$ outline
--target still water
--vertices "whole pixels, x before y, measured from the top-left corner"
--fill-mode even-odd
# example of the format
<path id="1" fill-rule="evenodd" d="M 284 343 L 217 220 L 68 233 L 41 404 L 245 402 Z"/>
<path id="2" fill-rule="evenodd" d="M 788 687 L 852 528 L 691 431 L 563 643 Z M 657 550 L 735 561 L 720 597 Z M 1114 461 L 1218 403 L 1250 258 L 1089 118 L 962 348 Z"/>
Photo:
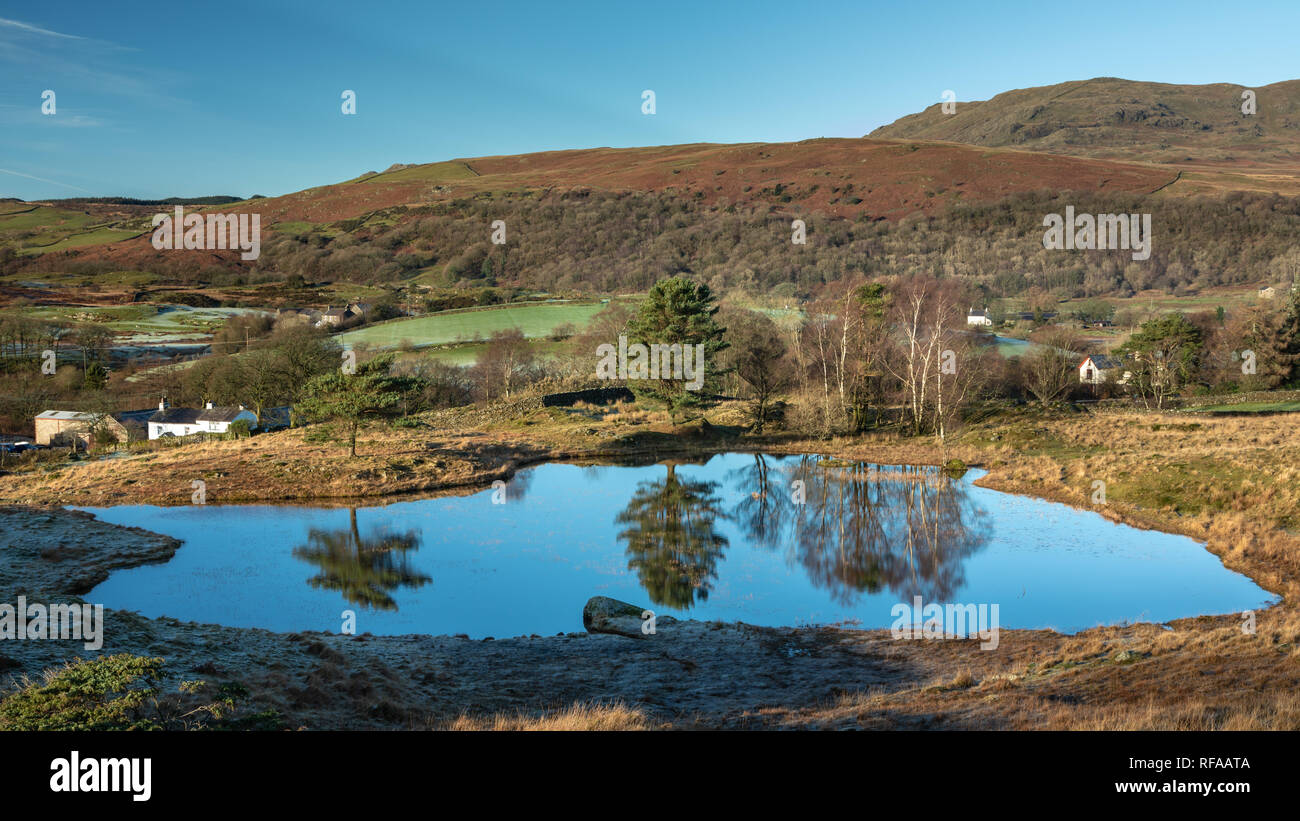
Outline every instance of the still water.
<path id="1" fill-rule="evenodd" d="M 955 481 L 929 468 L 823 465 L 819 457 L 724 454 L 710 458 L 631 466 L 542 465 L 521 472 L 500 492 L 489 488 L 470 496 L 434 498 L 349 509 L 285 506 L 85 507 L 107 522 L 143 527 L 184 541 L 174 558 L 163 564 L 118 570 L 86 599 L 149 616 L 284 631 L 341 629 L 343 610 L 355 611 L 357 632 L 459 634 L 479 638 L 580 631 L 582 606 L 591 595 L 611 596 L 673 616 L 777 626 L 843 622 L 866 628 L 891 626 L 891 607 L 921 595 L 925 603 L 998 604 L 1001 628 L 1050 628 L 1067 633 L 1098 625 L 1231 612 L 1266 605 L 1272 596 L 1189 538 L 1128 527 L 1071 507 L 975 487 L 976 470 Z"/>

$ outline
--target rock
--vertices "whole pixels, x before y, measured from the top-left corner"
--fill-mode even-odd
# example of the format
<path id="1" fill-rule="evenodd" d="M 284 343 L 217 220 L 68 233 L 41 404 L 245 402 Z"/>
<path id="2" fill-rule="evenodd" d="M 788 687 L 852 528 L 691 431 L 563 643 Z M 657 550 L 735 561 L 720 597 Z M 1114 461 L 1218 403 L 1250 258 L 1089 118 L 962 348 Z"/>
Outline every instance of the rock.
<path id="1" fill-rule="evenodd" d="M 602 633 L 634 638 L 652 638 L 660 632 L 664 626 L 675 623 L 676 619 L 669 616 L 660 616 L 655 618 L 654 626 L 656 632 L 652 634 L 643 632 L 643 627 L 648 620 L 642 618 L 642 614 L 647 612 L 645 608 L 603 596 L 596 596 L 588 600 L 583 611 L 583 625 L 589 633 Z"/>

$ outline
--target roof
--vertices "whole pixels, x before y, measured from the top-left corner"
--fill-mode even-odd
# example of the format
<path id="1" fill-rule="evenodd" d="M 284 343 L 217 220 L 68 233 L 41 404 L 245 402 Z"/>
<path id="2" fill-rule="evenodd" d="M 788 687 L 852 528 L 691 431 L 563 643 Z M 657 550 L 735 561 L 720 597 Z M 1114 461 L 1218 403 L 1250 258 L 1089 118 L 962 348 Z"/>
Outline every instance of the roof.
<path id="1" fill-rule="evenodd" d="M 232 422 L 236 420 L 240 414 L 245 412 L 252 413 L 244 408 L 237 407 L 216 407 L 199 411 L 198 417 L 198 421 L 203 422 Z"/>
<path id="2" fill-rule="evenodd" d="M 148 419 L 149 423 L 166 424 L 194 424 L 204 422 L 233 422 L 240 414 L 249 411 L 236 407 L 215 407 L 202 409 L 182 408 L 171 408 L 155 411 Z"/>
<path id="3" fill-rule="evenodd" d="M 185 408 L 168 408 L 155 411 L 148 419 L 149 423 L 168 424 L 196 424 L 200 413 L 199 409 Z"/>
<path id="4" fill-rule="evenodd" d="M 968 317 L 984 317 L 988 316 L 987 311 L 983 310 L 972 310 L 968 312 Z"/>
<path id="5" fill-rule="evenodd" d="M 152 415 L 157 412 L 155 408 L 149 408 L 144 410 L 124 411 L 113 414 L 114 418 L 121 422 L 132 422 L 143 423 L 147 422 Z"/>
<path id="6" fill-rule="evenodd" d="M 34 418 L 41 419 L 87 422 L 95 421 L 97 417 L 95 414 L 75 411 L 49 410 L 40 413 Z"/>
<path id="7" fill-rule="evenodd" d="M 1091 360 L 1094 366 L 1099 370 L 1106 370 L 1117 369 L 1123 367 L 1123 363 L 1118 359 L 1103 355 L 1094 355 L 1085 358 L 1084 362 Z"/>

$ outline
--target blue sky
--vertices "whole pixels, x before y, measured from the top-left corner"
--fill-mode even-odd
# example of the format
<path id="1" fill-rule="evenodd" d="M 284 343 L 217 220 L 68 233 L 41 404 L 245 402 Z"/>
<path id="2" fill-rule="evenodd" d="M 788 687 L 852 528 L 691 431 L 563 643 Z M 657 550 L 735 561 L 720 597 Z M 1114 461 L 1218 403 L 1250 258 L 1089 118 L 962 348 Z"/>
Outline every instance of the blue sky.
<path id="1" fill-rule="evenodd" d="M 0 2 L 0 195 L 30 199 L 87 195 L 143 197 L 282 194 L 402 163 L 568 148 L 706 142 L 783 141 L 825 136 L 855 137 L 933 103 L 949 88 L 962 100 L 984 99 L 1009 89 L 1103 76 L 1177 83 L 1231 82 L 1253 87 L 1300 76 L 1300 3 L 1289 2 L 838 2 L 625 2 L 547 3 L 235 2 L 124 7 L 111 2 Z M 357 115 L 342 115 L 340 94 L 347 88 L 357 92 Z M 642 90 L 655 90 L 657 113 L 641 114 Z M 56 114 L 41 115 L 42 91 L 55 91 Z"/>

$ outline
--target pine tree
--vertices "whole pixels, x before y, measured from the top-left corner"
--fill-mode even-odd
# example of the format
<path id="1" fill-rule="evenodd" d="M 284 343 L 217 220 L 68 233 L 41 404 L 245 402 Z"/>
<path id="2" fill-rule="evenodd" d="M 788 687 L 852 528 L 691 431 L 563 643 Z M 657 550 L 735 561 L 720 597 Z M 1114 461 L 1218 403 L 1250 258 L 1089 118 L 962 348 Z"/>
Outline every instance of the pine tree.
<path id="1" fill-rule="evenodd" d="M 721 368 L 717 353 L 729 346 L 723 339 L 725 329 L 716 324 L 715 317 L 719 309 L 709 287 L 679 276 L 661 280 L 654 285 L 627 326 L 628 343 L 692 346 L 703 345 L 703 362 L 696 362 L 696 368 L 703 367 L 703 383 L 699 390 L 687 389 L 689 379 L 666 377 L 661 373 L 658 379 L 629 380 L 629 387 L 639 398 L 646 397 L 666 405 L 675 419 L 682 409 L 699 405 L 703 394 L 716 394 Z"/>
<path id="2" fill-rule="evenodd" d="M 359 365 L 355 374 L 346 374 L 341 369 L 313 378 L 304 388 L 303 397 L 295 409 L 306 418 L 313 421 L 329 420 L 342 422 L 347 430 L 351 457 L 355 457 L 357 432 L 364 419 L 393 414 L 401 401 L 406 380 L 390 376 L 388 372 L 395 358 L 391 353 Z"/>

